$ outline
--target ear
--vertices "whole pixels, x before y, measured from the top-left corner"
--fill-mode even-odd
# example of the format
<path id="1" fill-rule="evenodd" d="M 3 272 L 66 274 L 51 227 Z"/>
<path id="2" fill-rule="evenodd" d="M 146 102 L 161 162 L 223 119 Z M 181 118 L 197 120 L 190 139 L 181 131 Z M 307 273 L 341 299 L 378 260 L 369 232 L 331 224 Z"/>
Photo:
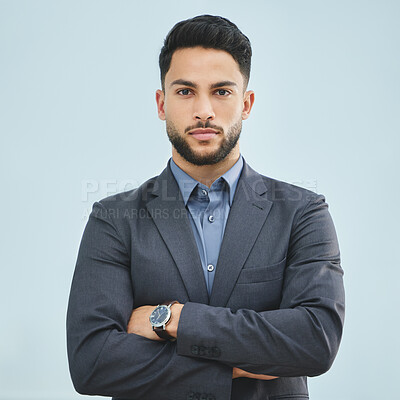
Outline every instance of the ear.
<path id="1" fill-rule="evenodd" d="M 162 120 L 165 120 L 165 112 L 164 108 L 165 100 L 165 95 L 163 91 L 161 90 L 157 90 L 156 93 L 156 100 L 158 113 L 158 117 Z"/>
<path id="2" fill-rule="evenodd" d="M 244 96 L 243 105 L 242 116 L 242 120 L 246 120 L 249 116 L 253 105 L 255 100 L 255 96 L 254 91 L 249 90 L 248 92 L 247 90 Z"/>

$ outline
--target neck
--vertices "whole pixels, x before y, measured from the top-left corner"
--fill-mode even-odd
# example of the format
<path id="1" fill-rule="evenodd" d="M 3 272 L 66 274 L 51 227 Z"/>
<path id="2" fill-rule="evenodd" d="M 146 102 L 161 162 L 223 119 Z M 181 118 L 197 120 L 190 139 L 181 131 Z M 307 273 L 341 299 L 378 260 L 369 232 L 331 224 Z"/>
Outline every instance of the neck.
<path id="1" fill-rule="evenodd" d="M 192 164 L 187 161 L 173 148 L 172 151 L 172 157 L 174 162 L 185 172 L 194 179 L 210 188 L 212 183 L 216 180 L 232 167 L 238 160 L 240 156 L 240 151 L 237 145 L 232 151 L 225 159 L 220 162 L 216 164 L 210 165 L 202 165 L 200 166 Z"/>

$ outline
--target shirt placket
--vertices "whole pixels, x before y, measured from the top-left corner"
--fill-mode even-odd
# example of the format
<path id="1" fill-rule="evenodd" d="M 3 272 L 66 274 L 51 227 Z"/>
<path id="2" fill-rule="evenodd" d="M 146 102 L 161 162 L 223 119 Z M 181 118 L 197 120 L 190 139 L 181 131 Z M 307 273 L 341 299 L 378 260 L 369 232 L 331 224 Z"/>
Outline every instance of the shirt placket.
<path id="1" fill-rule="evenodd" d="M 215 190 L 211 189 L 208 194 L 210 201 L 204 213 L 202 227 L 203 225 L 203 242 L 205 246 L 206 265 L 205 265 L 207 281 L 207 286 L 210 294 L 213 285 L 219 253 L 219 244 L 221 240 L 222 221 L 221 217 L 222 211 L 222 204 L 221 187 L 219 182 Z"/>

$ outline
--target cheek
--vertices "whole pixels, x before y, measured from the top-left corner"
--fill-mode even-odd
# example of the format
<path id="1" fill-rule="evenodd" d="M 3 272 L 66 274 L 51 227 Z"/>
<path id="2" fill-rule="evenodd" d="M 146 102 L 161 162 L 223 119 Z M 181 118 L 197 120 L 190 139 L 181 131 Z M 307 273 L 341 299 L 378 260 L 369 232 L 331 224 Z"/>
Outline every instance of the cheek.
<path id="1" fill-rule="evenodd" d="M 241 119 L 242 115 L 241 110 L 237 109 L 232 109 L 228 111 L 225 111 L 222 122 L 228 126 L 230 127 L 235 124 L 240 120 L 241 122 L 242 118 Z"/>
<path id="2" fill-rule="evenodd" d="M 166 118 L 170 119 L 172 121 L 176 121 L 178 124 L 180 120 L 181 121 L 187 120 L 190 116 L 190 109 L 188 103 L 189 102 L 166 102 L 165 105 L 164 109 Z"/>
<path id="3" fill-rule="evenodd" d="M 226 121 L 228 123 L 232 122 L 236 122 L 239 119 L 241 119 L 242 113 L 242 106 L 243 105 L 236 102 L 230 104 L 222 103 L 216 104 L 214 110 L 215 110 L 216 118 L 219 119 Z"/>

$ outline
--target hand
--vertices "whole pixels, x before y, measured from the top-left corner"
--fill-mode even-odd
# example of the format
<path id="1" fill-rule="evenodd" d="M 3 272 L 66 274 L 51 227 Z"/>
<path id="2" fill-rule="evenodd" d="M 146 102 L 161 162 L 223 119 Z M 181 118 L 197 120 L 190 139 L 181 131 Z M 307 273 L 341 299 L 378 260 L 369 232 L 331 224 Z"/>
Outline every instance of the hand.
<path id="1" fill-rule="evenodd" d="M 179 303 L 176 303 L 171 306 L 171 318 L 167 325 L 166 326 L 166 332 L 171 336 L 175 338 L 177 338 L 177 334 L 180 317 L 182 309 L 184 305 Z"/>
<path id="2" fill-rule="evenodd" d="M 134 309 L 131 315 L 130 319 L 128 323 L 127 330 L 128 333 L 133 333 L 147 338 L 153 340 L 163 341 L 153 330 L 149 320 L 150 315 L 156 306 L 151 305 L 142 306 Z"/>
<path id="3" fill-rule="evenodd" d="M 249 378 L 263 380 L 271 380 L 279 378 L 275 376 L 274 376 L 259 374 L 253 374 L 236 367 L 235 368 L 234 366 L 233 371 L 232 379 L 240 378 L 244 377 L 245 378 Z"/>
<path id="4" fill-rule="evenodd" d="M 133 310 L 127 328 L 127 332 L 136 334 L 147 338 L 152 340 L 163 341 L 153 330 L 149 318 L 151 313 L 155 309 L 156 305 L 145 305 Z M 180 315 L 182 309 L 184 305 L 182 304 L 176 303 L 171 306 L 171 316 L 170 320 L 166 326 L 166 332 L 170 335 L 176 338 Z"/>

